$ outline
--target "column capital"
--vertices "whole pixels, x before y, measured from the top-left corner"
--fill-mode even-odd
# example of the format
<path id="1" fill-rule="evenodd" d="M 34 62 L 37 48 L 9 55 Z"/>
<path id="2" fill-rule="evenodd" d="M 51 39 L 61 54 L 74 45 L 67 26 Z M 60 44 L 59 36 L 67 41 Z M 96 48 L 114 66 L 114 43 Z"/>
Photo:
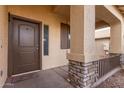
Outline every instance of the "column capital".
<path id="1" fill-rule="evenodd" d="M 72 60 L 78 62 L 84 62 L 85 63 L 95 61 L 106 58 L 106 56 L 102 55 L 85 55 L 77 53 L 78 54 L 74 53 L 67 53 L 67 58 L 68 60 Z"/>

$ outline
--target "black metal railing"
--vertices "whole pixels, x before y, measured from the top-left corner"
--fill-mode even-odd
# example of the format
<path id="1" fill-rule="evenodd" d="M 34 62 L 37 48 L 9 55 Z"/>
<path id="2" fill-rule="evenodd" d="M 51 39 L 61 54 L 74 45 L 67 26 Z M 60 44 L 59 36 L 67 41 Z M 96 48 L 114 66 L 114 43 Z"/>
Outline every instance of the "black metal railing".
<path id="1" fill-rule="evenodd" d="M 98 61 L 98 65 L 97 69 L 98 75 L 98 80 L 100 78 L 112 70 L 120 65 L 120 55 L 113 55 L 111 56 L 110 56 L 106 58 L 102 59 Z"/>

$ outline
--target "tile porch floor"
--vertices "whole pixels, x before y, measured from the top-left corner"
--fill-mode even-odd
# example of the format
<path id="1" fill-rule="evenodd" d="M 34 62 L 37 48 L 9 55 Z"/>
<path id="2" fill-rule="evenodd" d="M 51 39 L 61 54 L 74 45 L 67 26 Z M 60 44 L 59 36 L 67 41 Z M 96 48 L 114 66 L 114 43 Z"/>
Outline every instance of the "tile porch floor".
<path id="1" fill-rule="evenodd" d="M 61 66 L 63 67 L 59 67 L 47 70 L 44 70 L 30 74 L 26 75 L 18 76 L 12 78 L 8 78 L 4 86 L 4 88 L 70 88 L 74 87 L 68 82 L 68 66 Z"/>

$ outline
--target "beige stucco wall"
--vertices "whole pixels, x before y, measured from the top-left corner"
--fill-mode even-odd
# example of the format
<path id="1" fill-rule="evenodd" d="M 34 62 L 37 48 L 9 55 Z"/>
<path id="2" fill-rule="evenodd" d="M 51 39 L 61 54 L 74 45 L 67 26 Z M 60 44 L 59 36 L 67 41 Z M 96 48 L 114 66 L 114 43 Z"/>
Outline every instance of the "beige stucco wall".
<path id="1" fill-rule="evenodd" d="M 5 6 L 0 6 L 0 47 L 2 44 L 2 48 L 0 48 L 0 71 L 4 71 L 3 72 L 2 78 L 0 75 L 0 86 L 1 88 L 6 80 L 7 76 L 7 57 L 8 43 L 8 19 L 7 15 L 8 17 L 7 11 L 7 7 Z"/>
<path id="2" fill-rule="evenodd" d="M 106 27 L 106 28 L 97 29 L 95 32 L 95 42 L 96 48 L 96 52 L 95 52 L 97 55 L 106 56 L 105 51 L 107 49 L 109 49 L 110 45 L 110 29 L 111 31 L 110 27 Z"/>
<path id="3" fill-rule="evenodd" d="M 106 56 L 104 49 L 104 46 L 105 44 L 109 45 L 110 41 L 110 39 L 106 38 L 102 39 L 97 39 L 95 40 L 96 48 L 97 48 L 96 53 L 99 55 Z M 109 46 L 106 47 L 109 48 Z"/>
<path id="4" fill-rule="evenodd" d="M 44 56 L 43 54 L 42 59 L 42 69 L 47 69 L 59 66 L 62 66 L 68 64 L 68 60 L 66 58 L 66 52 L 67 50 L 63 49 L 65 50 L 60 49 L 60 24 L 61 22 L 65 22 L 65 20 L 61 17 L 57 15 L 56 15 L 52 12 L 50 7 L 46 6 L 8 6 L 8 12 L 10 12 L 10 13 L 15 15 L 24 17 L 39 21 L 41 21 L 43 26 L 43 24 L 45 24 L 49 25 L 49 56 Z M 42 34 L 43 36 L 43 32 L 42 30 Z"/>
<path id="5" fill-rule="evenodd" d="M 95 30 L 95 37 L 96 39 L 103 38 L 110 37 L 110 27 L 105 27 L 107 28 L 103 28 Z"/>

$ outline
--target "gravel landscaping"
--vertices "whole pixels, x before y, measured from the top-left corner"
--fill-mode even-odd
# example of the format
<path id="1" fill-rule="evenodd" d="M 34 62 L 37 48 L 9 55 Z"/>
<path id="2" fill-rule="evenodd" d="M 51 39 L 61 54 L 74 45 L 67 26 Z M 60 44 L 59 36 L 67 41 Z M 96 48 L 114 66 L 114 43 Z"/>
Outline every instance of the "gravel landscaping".
<path id="1" fill-rule="evenodd" d="M 96 87 L 99 88 L 124 88 L 124 70 L 122 70 L 118 72 L 113 75 L 106 80 L 101 84 L 98 86 Z"/>

